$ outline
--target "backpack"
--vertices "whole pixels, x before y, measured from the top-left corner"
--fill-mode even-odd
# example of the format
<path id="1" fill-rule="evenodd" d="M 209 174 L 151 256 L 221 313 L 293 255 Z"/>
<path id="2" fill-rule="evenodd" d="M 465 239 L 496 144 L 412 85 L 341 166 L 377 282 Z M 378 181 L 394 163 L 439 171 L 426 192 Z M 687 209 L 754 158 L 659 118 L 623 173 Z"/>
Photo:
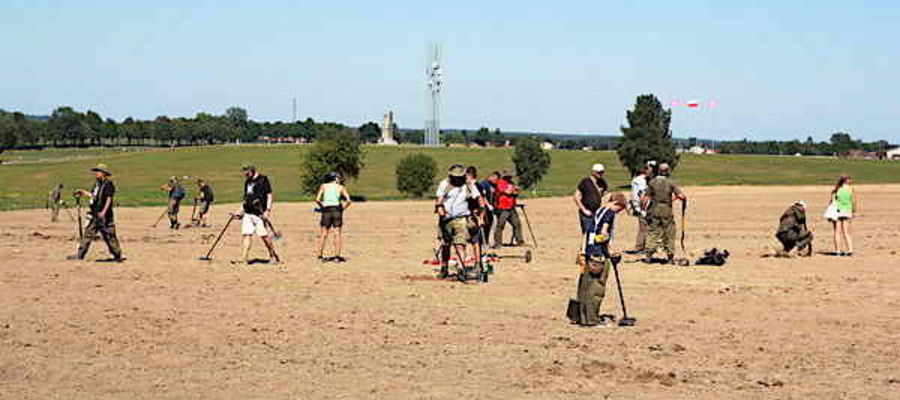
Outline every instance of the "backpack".
<path id="1" fill-rule="evenodd" d="M 176 199 L 176 200 L 180 200 L 184 198 L 186 195 L 186 193 L 184 189 L 181 185 L 177 185 L 173 190 L 172 195 L 172 197 Z"/>

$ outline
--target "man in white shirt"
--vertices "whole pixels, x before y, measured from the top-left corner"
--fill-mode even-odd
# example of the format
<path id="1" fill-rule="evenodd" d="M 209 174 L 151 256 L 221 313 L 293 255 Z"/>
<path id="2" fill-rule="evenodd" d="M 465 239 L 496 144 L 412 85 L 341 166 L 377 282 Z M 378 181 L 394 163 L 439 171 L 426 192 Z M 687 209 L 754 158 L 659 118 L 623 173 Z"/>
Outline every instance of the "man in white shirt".
<path id="1" fill-rule="evenodd" d="M 440 182 L 436 194 L 436 212 L 439 217 L 439 228 L 442 240 L 441 251 L 441 278 L 446 278 L 449 274 L 450 246 L 454 246 L 462 259 L 459 260 L 458 274 L 465 274 L 465 249 L 471 238 L 469 228 L 470 218 L 469 199 L 479 199 L 480 195 L 477 189 L 467 183 L 464 165 L 454 164 L 449 170 L 448 178 Z"/>
<path id="2" fill-rule="evenodd" d="M 636 240 L 635 249 L 628 253 L 640 253 L 646 251 L 646 242 L 648 231 L 648 225 L 645 211 L 642 206 L 641 200 L 647 190 L 648 182 L 652 167 L 648 164 L 641 169 L 631 182 L 631 196 L 630 203 L 633 215 L 638 218 L 639 225 Z"/>

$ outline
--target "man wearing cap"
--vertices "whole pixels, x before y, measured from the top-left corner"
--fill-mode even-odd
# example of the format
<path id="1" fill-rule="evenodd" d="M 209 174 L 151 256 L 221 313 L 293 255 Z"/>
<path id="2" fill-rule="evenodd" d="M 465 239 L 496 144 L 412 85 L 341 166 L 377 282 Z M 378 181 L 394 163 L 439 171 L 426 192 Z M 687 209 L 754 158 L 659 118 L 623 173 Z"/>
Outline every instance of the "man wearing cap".
<path id="1" fill-rule="evenodd" d="M 647 190 L 642 199 L 643 208 L 647 211 L 647 219 L 649 231 L 646 258 L 648 262 L 655 261 L 654 255 L 661 247 L 666 253 L 665 263 L 670 263 L 674 261 L 675 249 L 676 225 L 673 209 L 673 202 L 677 200 L 686 201 L 687 197 L 679 186 L 669 178 L 670 168 L 669 164 L 663 163 L 658 166 L 658 175 L 649 182 Z"/>
<path id="2" fill-rule="evenodd" d="M 198 191 L 195 199 L 199 205 L 197 219 L 194 223 L 202 227 L 206 227 L 206 217 L 214 200 L 214 195 L 212 190 L 208 183 L 203 179 L 198 179 L 197 181 Z"/>
<path id="3" fill-rule="evenodd" d="M 320 230 L 318 241 L 318 261 L 323 262 L 332 261 L 343 264 L 346 260 L 342 255 L 342 237 L 343 213 L 352 203 L 348 190 L 341 182 L 341 173 L 333 172 L 326 176 L 326 183 L 320 185 L 316 197 L 316 202 L 321 211 Z M 324 258 L 324 248 L 329 234 L 334 234 L 334 248 L 335 256 Z"/>
<path id="4" fill-rule="evenodd" d="M 501 174 L 501 178 L 497 183 L 495 211 L 497 215 L 497 221 L 494 232 L 494 242 L 492 248 L 499 248 L 502 244 L 503 231 L 507 220 L 512 225 L 513 231 L 513 238 L 515 246 L 521 246 L 525 243 L 523 238 L 522 229 L 522 225 L 517 212 L 516 206 L 519 189 L 513 182 L 513 178 L 512 173 L 504 170 Z"/>
<path id="5" fill-rule="evenodd" d="M 781 215 L 779 227 L 775 236 L 780 241 L 783 246 L 783 250 L 779 251 L 777 256 L 784 257 L 788 257 L 791 251 L 797 247 L 799 255 L 811 256 L 812 252 L 812 248 L 811 243 L 813 239 L 813 235 L 809 230 L 806 221 L 806 206 L 804 201 L 798 201 L 792 205 Z"/>
<path id="6" fill-rule="evenodd" d="M 245 177 L 244 192 L 242 208 L 233 215 L 242 220 L 241 232 L 243 236 L 242 245 L 242 259 L 232 261 L 232 263 L 245 265 L 248 263 L 252 237 L 254 234 L 260 237 L 267 248 L 270 256 L 277 264 L 282 261 L 275 251 L 274 245 L 268 229 L 272 227 L 268 221 L 271 215 L 274 200 L 272 188 L 267 176 L 258 173 L 254 164 L 244 164 L 241 169 Z"/>
<path id="7" fill-rule="evenodd" d="M 70 256 L 69 259 L 83 260 L 95 236 L 99 232 L 116 262 L 122 262 L 122 252 L 116 235 L 113 210 L 114 206 L 115 184 L 109 179 L 112 174 L 106 164 L 99 164 L 91 169 L 96 179 L 94 187 L 91 191 L 80 189 L 75 191 L 75 197 L 90 197 L 90 204 L 88 216 L 89 221 L 84 231 L 76 256 Z"/>
<path id="8" fill-rule="evenodd" d="M 180 203 L 185 196 L 185 190 L 178 180 L 176 176 L 171 176 L 167 182 L 160 187 L 160 190 L 166 191 L 168 196 L 168 208 L 167 214 L 170 221 L 170 229 L 174 229 L 176 230 L 180 228 L 180 224 L 178 220 L 178 215 L 180 208 Z"/>
<path id="9" fill-rule="evenodd" d="M 601 207 L 604 195 L 608 192 L 608 186 L 604 178 L 605 170 L 604 165 L 599 163 L 593 165 L 589 176 L 582 179 L 579 183 L 573 197 L 575 203 L 578 208 L 581 231 L 584 236 L 592 227 L 594 222 L 593 220 L 595 212 Z"/>
<path id="10" fill-rule="evenodd" d="M 467 181 L 464 165 L 455 164 L 448 170 L 448 178 L 439 183 L 436 193 L 435 210 L 439 217 L 439 229 L 441 236 L 441 265 L 440 278 L 446 278 L 449 274 L 449 261 L 451 257 L 451 245 L 455 248 L 459 256 L 457 275 L 461 278 L 465 276 L 466 247 L 470 240 L 470 217 L 469 200 L 481 198 L 478 190 Z"/>

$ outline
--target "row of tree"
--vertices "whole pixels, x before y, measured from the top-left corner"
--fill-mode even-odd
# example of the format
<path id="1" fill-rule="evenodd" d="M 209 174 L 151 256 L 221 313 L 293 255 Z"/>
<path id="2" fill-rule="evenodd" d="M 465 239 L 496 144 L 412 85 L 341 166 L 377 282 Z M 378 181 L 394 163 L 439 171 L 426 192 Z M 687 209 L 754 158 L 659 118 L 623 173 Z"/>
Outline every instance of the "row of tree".
<path id="1" fill-rule="evenodd" d="M 858 150 L 877 153 L 886 151 L 892 147 L 887 141 L 883 140 L 868 142 L 853 139 L 850 134 L 842 132 L 832 134 L 828 142 L 815 142 L 811 136 L 804 141 L 795 140 L 789 141 L 767 141 L 755 142 L 746 140 L 730 142 L 721 142 L 716 145 L 718 151 L 722 153 L 745 154 L 772 154 L 791 155 L 795 154 L 812 155 L 838 155 L 845 154 L 851 151 Z"/>

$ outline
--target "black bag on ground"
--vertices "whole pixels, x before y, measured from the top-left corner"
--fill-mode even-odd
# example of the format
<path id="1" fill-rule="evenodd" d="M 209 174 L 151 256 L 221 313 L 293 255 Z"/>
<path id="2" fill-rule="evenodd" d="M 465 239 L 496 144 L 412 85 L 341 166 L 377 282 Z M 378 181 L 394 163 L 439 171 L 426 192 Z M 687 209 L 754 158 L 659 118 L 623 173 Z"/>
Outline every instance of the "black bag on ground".
<path id="1" fill-rule="evenodd" d="M 700 265 L 723 266 L 726 262 L 726 261 L 730 254 L 727 250 L 720 251 L 714 248 L 705 252 L 703 257 L 699 258 L 695 263 L 695 265 Z"/>

